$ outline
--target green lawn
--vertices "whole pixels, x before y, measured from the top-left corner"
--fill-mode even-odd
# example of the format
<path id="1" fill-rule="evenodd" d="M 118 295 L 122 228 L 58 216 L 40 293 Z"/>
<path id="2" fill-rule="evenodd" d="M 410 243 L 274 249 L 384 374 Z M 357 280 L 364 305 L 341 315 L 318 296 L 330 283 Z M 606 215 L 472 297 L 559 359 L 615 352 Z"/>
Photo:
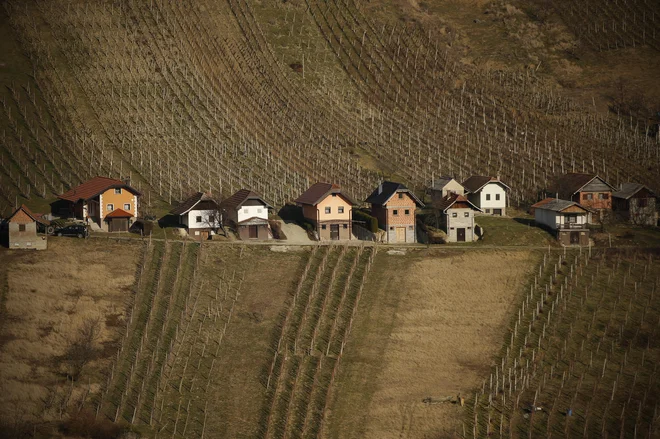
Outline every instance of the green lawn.
<path id="1" fill-rule="evenodd" d="M 475 222 L 483 228 L 483 239 L 478 241 L 473 245 L 494 245 L 499 246 L 503 245 L 512 246 L 537 246 L 558 245 L 557 241 L 551 234 L 535 225 L 532 217 L 516 212 L 511 212 L 515 215 L 511 217 L 481 216 L 475 218 Z"/>

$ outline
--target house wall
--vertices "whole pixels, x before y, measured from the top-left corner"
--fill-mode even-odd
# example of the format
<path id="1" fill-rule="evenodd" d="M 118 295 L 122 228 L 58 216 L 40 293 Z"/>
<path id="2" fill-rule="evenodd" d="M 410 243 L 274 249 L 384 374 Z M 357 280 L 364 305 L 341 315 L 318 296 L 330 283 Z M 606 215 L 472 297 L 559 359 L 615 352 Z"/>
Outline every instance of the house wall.
<path id="1" fill-rule="evenodd" d="M 416 216 L 415 214 L 416 204 L 413 198 L 407 193 L 401 192 L 403 198 L 399 198 L 399 192 L 396 192 L 385 205 L 381 214 L 385 216 L 385 223 L 380 226 L 387 231 L 387 243 L 401 243 L 397 238 L 397 228 L 405 227 L 405 243 L 412 243 L 416 242 Z"/>
<path id="2" fill-rule="evenodd" d="M 268 210 L 266 206 L 262 205 L 253 205 L 251 206 L 243 206 L 237 213 L 237 217 L 236 222 L 240 222 L 253 217 L 262 218 L 260 219 L 268 220 Z"/>
<path id="3" fill-rule="evenodd" d="M 465 242 L 472 242 L 475 240 L 474 227 L 474 210 L 469 208 L 459 208 L 453 209 L 449 208 L 445 216 L 444 224 L 448 242 L 458 242 L 457 239 L 458 234 L 457 229 L 461 228 L 465 228 Z M 452 216 L 456 212 L 456 217 Z M 464 216 L 467 212 L 468 216 Z"/>
<path id="4" fill-rule="evenodd" d="M 8 231 L 8 243 L 10 249 L 32 249 L 43 250 L 47 248 L 47 237 L 44 235 L 37 235 L 37 228 L 36 222 L 25 224 L 25 231 L 19 231 L 19 224 L 11 222 L 10 221 Z"/>
<path id="5" fill-rule="evenodd" d="M 656 199 L 652 197 L 647 198 L 643 198 L 630 198 L 628 201 L 629 206 L 628 215 L 631 222 L 638 225 L 648 225 L 653 226 L 657 225 L 658 219 L 658 213 L 656 209 Z"/>
<path id="6" fill-rule="evenodd" d="M 220 227 L 220 221 L 219 214 L 217 210 L 196 210 L 192 209 L 194 210 L 189 211 L 187 215 L 181 215 L 186 218 L 186 224 L 189 230 L 202 229 L 216 229 Z M 201 215 L 201 222 L 197 222 L 197 217 Z M 214 221 L 210 221 L 211 216 L 215 217 Z"/>
<path id="7" fill-rule="evenodd" d="M 571 233 L 579 233 L 579 241 L 578 245 L 583 246 L 589 246 L 589 231 L 585 230 L 571 231 L 566 230 L 564 231 L 557 231 L 557 238 L 561 245 L 566 246 L 575 245 L 572 244 L 570 239 L 571 237 Z"/>
<path id="8" fill-rule="evenodd" d="M 557 216 L 557 212 L 549 210 L 543 209 L 540 207 L 535 209 L 535 220 L 536 224 L 542 225 L 547 227 L 552 230 L 556 230 L 556 224 L 559 222 Z"/>
<path id="9" fill-rule="evenodd" d="M 572 200 L 577 202 L 583 206 L 593 209 L 598 210 L 612 210 L 612 192 L 608 190 L 609 191 L 597 192 L 593 192 L 583 191 L 578 193 L 573 196 Z M 591 195 L 591 199 L 589 199 L 589 195 Z"/>
<path id="10" fill-rule="evenodd" d="M 503 186 L 497 183 L 489 183 L 478 192 L 478 197 L 470 197 L 469 200 L 478 207 L 480 207 L 486 213 L 492 214 L 493 209 L 502 209 L 502 215 L 506 215 L 506 207 L 507 203 L 506 198 L 506 192 Z M 488 195 L 490 195 L 490 200 L 486 200 Z M 500 199 L 496 200 L 498 194 Z"/>
<path id="11" fill-rule="evenodd" d="M 317 232 L 321 241 L 331 240 L 331 224 L 339 224 L 339 240 L 348 240 L 352 239 L 352 229 L 350 221 L 335 221 L 331 223 L 320 223 L 317 228 Z M 325 229 L 323 228 L 325 225 Z"/>
<path id="12" fill-rule="evenodd" d="M 349 221 L 351 218 L 351 214 L 352 206 L 346 199 L 339 194 L 331 194 L 317 204 L 319 215 L 319 221 L 333 221 L 342 220 Z M 331 208 L 331 213 L 326 215 L 325 211 L 326 206 Z M 340 207 L 344 207 L 344 213 L 339 213 L 338 208 Z M 309 218 L 313 220 L 317 218 Z"/>
<path id="13" fill-rule="evenodd" d="M 265 225 L 257 225 L 257 236 L 256 240 L 266 240 L 270 239 L 269 226 L 264 224 Z M 249 226 L 245 226 L 238 226 L 238 233 L 241 240 L 255 240 L 255 238 L 249 238 Z"/>
<path id="14" fill-rule="evenodd" d="M 464 187 L 459 183 L 456 180 L 452 179 L 441 189 L 430 189 L 432 201 L 439 201 L 450 193 L 455 193 L 459 195 L 464 195 L 465 191 Z"/>
<path id="15" fill-rule="evenodd" d="M 110 189 L 101 194 L 101 198 L 102 202 L 100 206 L 100 218 L 102 219 L 111 212 L 107 208 L 108 204 L 113 204 L 114 209 L 121 209 L 133 214 L 135 218 L 137 215 L 137 203 L 136 201 L 137 197 L 132 193 L 124 188 L 121 189 L 121 194 L 115 194 L 114 189 Z M 124 204 L 130 205 L 130 209 L 125 209 Z"/>

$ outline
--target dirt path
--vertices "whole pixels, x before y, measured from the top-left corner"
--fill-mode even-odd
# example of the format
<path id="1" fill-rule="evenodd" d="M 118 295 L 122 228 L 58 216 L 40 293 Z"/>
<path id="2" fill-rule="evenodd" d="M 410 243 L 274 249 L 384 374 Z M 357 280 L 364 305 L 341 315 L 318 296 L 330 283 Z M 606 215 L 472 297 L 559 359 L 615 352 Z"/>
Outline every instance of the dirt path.
<path id="1" fill-rule="evenodd" d="M 415 258 L 409 264 L 397 256 L 380 255 L 380 279 L 368 286 L 372 301 L 361 310 L 363 316 L 348 347 L 351 352 L 346 358 L 338 392 L 333 404 L 327 436 L 339 438 L 413 438 L 460 437 L 464 409 L 454 404 L 423 404 L 422 399 L 429 397 L 439 399 L 460 394 L 470 400 L 474 388 L 480 384 L 501 344 L 510 313 L 536 257 L 527 252 L 493 252 L 453 254 L 449 257 Z"/>

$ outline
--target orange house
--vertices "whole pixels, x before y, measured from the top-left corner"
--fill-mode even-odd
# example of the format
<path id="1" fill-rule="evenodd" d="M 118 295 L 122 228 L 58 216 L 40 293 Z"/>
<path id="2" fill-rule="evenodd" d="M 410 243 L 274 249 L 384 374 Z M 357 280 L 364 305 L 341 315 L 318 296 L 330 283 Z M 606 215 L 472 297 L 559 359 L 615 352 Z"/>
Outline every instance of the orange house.
<path id="1" fill-rule="evenodd" d="M 127 231 L 138 215 L 138 198 L 141 194 L 126 183 L 120 180 L 103 177 L 95 177 L 57 197 L 67 204 L 69 213 L 74 217 L 85 220 L 90 224 L 94 224 L 104 231 L 116 232 Z"/>
<path id="2" fill-rule="evenodd" d="M 348 240 L 352 239 L 352 206 L 355 204 L 347 195 L 343 193 L 338 185 L 327 183 L 316 183 L 295 200 L 298 206 L 302 207 L 303 215 L 306 219 L 313 223 L 319 236 L 320 240 Z"/>
<path id="3" fill-rule="evenodd" d="M 413 193 L 404 185 L 400 183 L 385 181 L 379 185 L 369 197 L 365 201 L 372 205 L 371 214 L 378 219 L 379 227 L 386 231 L 386 242 L 391 243 L 412 243 L 416 242 L 416 208 L 425 206 L 414 193 Z"/>

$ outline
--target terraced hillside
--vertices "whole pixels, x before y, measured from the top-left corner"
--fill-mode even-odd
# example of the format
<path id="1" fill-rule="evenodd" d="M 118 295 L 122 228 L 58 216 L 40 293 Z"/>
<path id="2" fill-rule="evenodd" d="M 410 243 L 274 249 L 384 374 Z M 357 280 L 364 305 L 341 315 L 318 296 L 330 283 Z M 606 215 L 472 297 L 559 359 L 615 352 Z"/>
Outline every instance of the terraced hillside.
<path id="1" fill-rule="evenodd" d="M 497 11 L 493 20 L 512 32 L 507 23 L 540 20 L 536 14 L 520 12 L 535 2 L 514 1 L 519 8 L 500 2 L 416 6 L 408 15 L 395 13 L 396 2 L 375 4 L 353 0 L 265 0 L 257 2 L 204 0 L 187 3 L 163 0 L 145 2 L 48 0 L 5 2 L 7 45 L 18 73 L 3 75 L 2 138 L 0 145 L 0 210 L 5 212 L 22 199 L 42 207 L 57 193 L 95 174 L 130 178 L 145 195 L 147 211 L 179 199 L 192 190 L 209 190 L 226 195 L 240 187 L 251 187 L 278 205 L 294 198 L 316 179 L 340 182 L 355 198 L 362 199 L 383 175 L 402 179 L 418 189 L 435 175 L 452 174 L 462 178 L 473 173 L 500 175 L 513 189 L 512 202 L 531 201 L 555 174 L 573 170 L 595 171 L 615 184 L 632 178 L 659 189 L 660 138 L 651 136 L 646 120 L 604 113 L 580 100 L 569 98 L 543 63 L 473 63 L 464 55 L 470 50 L 451 20 L 462 8 L 478 15 Z M 646 1 L 631 1 L 599 10 L 583 33 L 571 24 L 584 13 L 568 8 L 560 18 L 586 41 L 584 50 L 597 50 L 595 45 L 642 46 L 656 54 L 660 35 L 653 31 L 658 17 Z M 600 38 L 600 22 L 624 11 L 623 25 L 614 20 L 614 38 Z M 544 42 L 520 46 L 523 51 Z"/>

